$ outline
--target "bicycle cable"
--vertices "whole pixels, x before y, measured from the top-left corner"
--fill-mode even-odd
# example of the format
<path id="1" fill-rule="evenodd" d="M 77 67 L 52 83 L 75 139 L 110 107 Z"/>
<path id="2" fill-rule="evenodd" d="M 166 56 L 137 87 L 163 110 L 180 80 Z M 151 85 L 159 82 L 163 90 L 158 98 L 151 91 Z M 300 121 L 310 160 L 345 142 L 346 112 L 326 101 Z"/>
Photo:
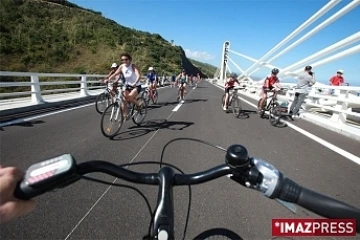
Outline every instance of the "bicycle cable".
<path id="1" fill-rule="evenodd" d="M 136 162 L 117 165 L 120 167 L 132 166 L 136 165 L 155 164 L 159 164 L 160 170 L 163 165 L 168 166 L 173 168 L 180 172 L 180 173 L 185 174 L 181 169 L 174 165 L 169 163 L 163 162 L 163 158 L 165 150 L 171 143 L 178 141 L 192 141 L 201 143 L 217 149 L 226 152 L 227 150 L 221 147 L 199 139 L 191 138 L 175 138 L 166 143 L 163 148 L 161 154 L 160 161 L 150 161 Z M 157 208 L 153 211 L 147 198 L 138 188 L 125 184 L 114 183 L 86 176 L 77 176 L 85 180 L 91 181 L 99 183 L 113 186 L 118 187 L 122 187 L 130 189 L 140 194 L 140 195 L 144 200 L 150 213 L 151 219 L 148 230 L 148 237 L 151 233 L 151 228 L 153 225 L 153 221 Z M 185 225 L 183 233 L 183 240 L 184 240 L 187 232 L 187 229 L 190 216 L 191 204 L 192 193 L 190 184 L 188 185 L 189 193 L 189 198 L 187 216 L 186 215 Z"/>

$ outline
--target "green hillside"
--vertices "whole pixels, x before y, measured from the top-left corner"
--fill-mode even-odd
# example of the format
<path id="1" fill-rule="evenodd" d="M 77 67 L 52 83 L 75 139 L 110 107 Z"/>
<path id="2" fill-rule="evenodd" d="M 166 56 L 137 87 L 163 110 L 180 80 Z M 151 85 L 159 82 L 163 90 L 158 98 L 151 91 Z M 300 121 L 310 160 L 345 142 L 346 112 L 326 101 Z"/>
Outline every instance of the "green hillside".
<path id="1" fill-rule="evenodd" d="M 216 71 L 217 67 L 214 66 L 210 64 L 204 63 L 191 59 L 189 59 L 192 64 L 198 68 L 206 75 L 210 77 L 214 77 L 213 76 Z"/>
<path id="2" fill-rule="evenodd" d="M 59 72 L 74 73 L 107 73 L 112 62 L 119 62 L 121 52 L 129 52 L 133 57 L 134 61 L 139 67 L 142 73 L 146 73 L 148 66 L 153 66 L 160 72 L 175 73 L 180 71 L 184 56 L 184 52 L 181 47 L 174 46 L 159 35 L 124 27 L 111 20 L 105 18 L 98 12 L 82 8 L 72 3 L 62 0 L 43 1 L 39 0 L 1 0 L 0 9 L 0 49 L 1 59 L 0 70 L 5 71 Z M 187 67 L 187 72 L 197 71 L 193 65 Z"/>

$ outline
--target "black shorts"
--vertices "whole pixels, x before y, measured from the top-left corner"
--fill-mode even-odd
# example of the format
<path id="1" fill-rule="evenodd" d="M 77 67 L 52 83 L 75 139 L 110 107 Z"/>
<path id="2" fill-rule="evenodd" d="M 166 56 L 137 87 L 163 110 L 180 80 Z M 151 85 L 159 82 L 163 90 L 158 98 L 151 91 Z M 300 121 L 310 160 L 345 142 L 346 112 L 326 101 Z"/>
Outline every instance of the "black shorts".
<path id="1" fill-rule="evenodd" d="M 142 88 L 141 85 L 139 85 L 135 87 L 130 86 L 131 85 L 126 85 L 126 91 L 131 92 L 134 88 L 138 89 L 137 90 L 138 95 L 140 93 Z"/>
<path id="2" fill-rule="evenodd" d="M 275 88 L 273 86 L 269 86 L 269 90 L 273 90 Z M 266 86 L 263 86 L 262 88 L 263 92 L 267 93 L 265 92 Z"/>
<path id="3" fill-rule="evenodd" d="M 232 87 L 225 88 L 225 93 L 230 93 L 228 92 L 236 86 L 232 86 Z"/>

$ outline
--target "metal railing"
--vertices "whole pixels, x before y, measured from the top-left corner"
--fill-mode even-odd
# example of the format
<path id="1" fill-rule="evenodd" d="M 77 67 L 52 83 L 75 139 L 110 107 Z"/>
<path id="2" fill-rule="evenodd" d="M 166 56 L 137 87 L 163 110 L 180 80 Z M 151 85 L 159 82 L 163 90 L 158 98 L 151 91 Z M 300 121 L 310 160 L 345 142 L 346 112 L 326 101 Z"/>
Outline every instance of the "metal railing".
<path id="1" fill-rule="evenodd" d="M 105 86 L 100 84 L 99 79 L 106 77 L 108 75 L 92 74 L 74 74 L 52 73 L 21 72 L 12 72 L 0 71 L 0 76 L 3 80 L 5 76 L 6 77 L 24 77 L 29 79 L 31 81 L 8 81 L 11 79 L 6 79 L 0 82 L 0 88 L 23 87 L 30 87 L 30 91 L 16 91 L 6 92 L 0 93 L 0 99 L 9 98 L 16 98 L 20 96 L 27 96 L 31 95 L 31 102 L 34 104 L 41 104 L 46 102 L 43 97 L 43 95 L 56 93 L 73 92 L 79 92 L 79 97 L 84 97 L 89 96 L 89 90 L 100 89 L 106 88 Z M 46 80 L 50 78 L 60 78 L 77 79 L 79 80 L 56 81 L 40 81 L 42 78 L 46 78 Z M 63 88 L 55 89 L 48 89 L 46 90 L 42 89 L 42 86 L 57 86 L 62 86 L 73 85 L 74 87 Z M 142 81 L 143 84 L 146 83 Z"/>
<path id="2" fill-rule="evenodd" d="M 352 116 L 355 121 L 360 121 L 360 112 L 353 112 L 353 108 L 360 108 L 360 87 L 346 86 L 329 86 L 316 83 L 310 90 L 302 106 L 303 109 L 309 111 L 319 111 L 331 114 L 330 121 L 346 125 L 349 117 Z M 246 87 L 242 93 L 256 100 L 260 100 L 261 89 L 263 84 L 260 80 L 259 82 L 242 82 L 242 85 Z M 288 101 L 290 106 L 293 100 L 295 92 L 294 88 L 296 84 L 290 83 L 280 83 L 286 90 L 286 95 L 278 95 L 279 101 Z"/>

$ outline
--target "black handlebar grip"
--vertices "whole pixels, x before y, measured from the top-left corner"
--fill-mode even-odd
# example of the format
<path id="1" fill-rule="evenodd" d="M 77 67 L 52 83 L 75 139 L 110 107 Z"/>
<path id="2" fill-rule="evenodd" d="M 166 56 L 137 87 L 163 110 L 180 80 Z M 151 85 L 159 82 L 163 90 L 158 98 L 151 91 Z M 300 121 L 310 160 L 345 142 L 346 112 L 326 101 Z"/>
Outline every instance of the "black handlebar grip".
<path id="1" fill-rule="evenodd" d="M 52 189 L 50 186 L 43 187 L 39 188 L 34 188 L 29 186 L 23 181 L 22 181 L 17 184 L 14 192 L 14 196 L 19 199 L 26 200 L 28 200 L 35 197 L 40 195 Z"/>
<path id="2" fill-rule="evenodd" d="M 332 219 L 356 219 L 356 231 L 360 234 L 360 209 L 354 207 L 345 203 L 331 198 L 308 189 L 302 187 L 290 179 L 280 177 L 280 184 L 276 187 L 278 188 L 270 198 L 278 198 L 282 200 L 294 203 L 312 212 L 324 217 Z"/>
<path id="3" fill-rule="evenodd" d="M 24 185 L 23 181 L 19 182 L 18 182 L 15 189 L 14 194 L 15 197 L 19 199 L 26 200 L 28 200 L 32 198 L 31 194 L 29 194 L 29 189 L 26 189 L 24 186 Z"/>
<path id="4" fill-rule="evenodd" d="M 343 202 L 339 201 L 305 188 L 303 188 L 299 197 L 297 204 L 317 214 L 327 218 L 350 219 L 356 219 L 356 231 L 360 234 L 360 209 L 354 207 L 350 205 Z"/>

